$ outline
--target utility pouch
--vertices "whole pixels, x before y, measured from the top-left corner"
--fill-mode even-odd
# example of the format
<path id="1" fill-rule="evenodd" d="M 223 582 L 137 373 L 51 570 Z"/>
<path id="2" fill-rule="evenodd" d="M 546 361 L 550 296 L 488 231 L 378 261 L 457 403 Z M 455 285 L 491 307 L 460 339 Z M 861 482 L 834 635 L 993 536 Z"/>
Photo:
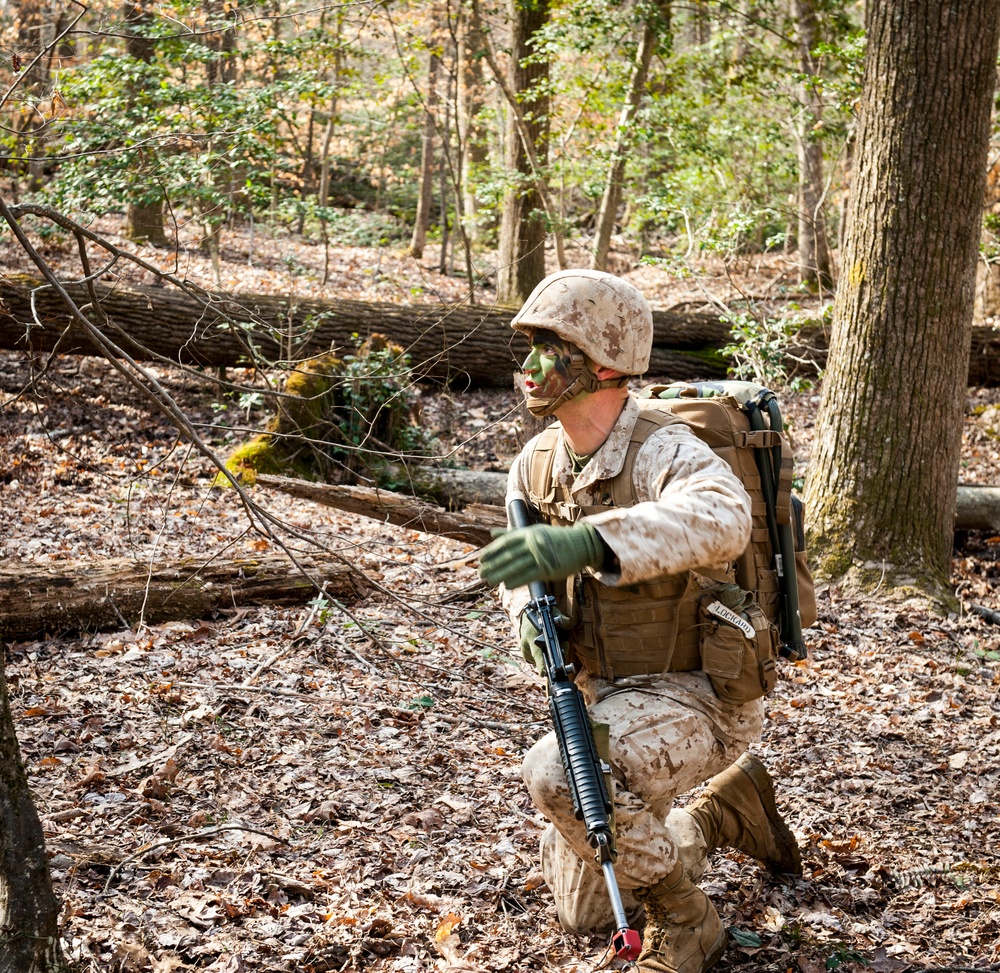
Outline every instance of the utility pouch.
<path id="1" fill-rule="evenodd" d="M 725 702 L 736 705 L 743 704 L 764 696 L 774 688 L 777 678 L 777 631 L 757 604 L 751 603 L 738 612 L 711 598 L 705 598 L 701 605 L 703 637 L 700 644 L 702 668 L 709 677 L 716 694 Z"/>

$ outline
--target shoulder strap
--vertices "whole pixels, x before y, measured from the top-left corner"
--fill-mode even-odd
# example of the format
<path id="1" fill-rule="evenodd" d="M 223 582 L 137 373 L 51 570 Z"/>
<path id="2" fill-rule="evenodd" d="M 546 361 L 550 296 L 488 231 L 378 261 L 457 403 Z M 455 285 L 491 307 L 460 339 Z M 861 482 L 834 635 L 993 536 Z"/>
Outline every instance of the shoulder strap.
<path id="1" fill-rule="evenodd" d="M 664 409 L 659 409 L 644 404 L 633 427 L 621 471 L 611 482 L 612 505 L 622 507 L 635 505 L 636 501 L 635 489 L 632 473 L 636 457 L 641 447 L 654 432 L 662 427 L 684 421 Z"/>
<path id="2" fill-rule="evenodd" d="M 539 434 L 528 460 L 528 491 L 530 506 L 540 510 L 555 500 L 555 487 L 552 475 L 556 450 L 558 446 L 560 426 L 554 422 Z"/>

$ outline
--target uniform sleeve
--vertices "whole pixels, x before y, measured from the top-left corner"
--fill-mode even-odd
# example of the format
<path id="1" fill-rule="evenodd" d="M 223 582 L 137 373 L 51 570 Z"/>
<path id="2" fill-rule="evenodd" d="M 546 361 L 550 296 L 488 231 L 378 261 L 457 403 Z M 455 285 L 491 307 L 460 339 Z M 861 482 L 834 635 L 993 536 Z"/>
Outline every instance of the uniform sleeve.
<path id="1" fill-rule="evenodd" d="M 614 509 L 587 517 L 619 560 L 619 570 L 598 572 L 597 576 L 605 585 L 618 586 L 639 583 L 701 567 L 717 567 L 740 556 L 748 544 L 751 530 L 751 500 L 737 476 L 726 463 L 685 426 L 677 422 L 658 429 L 642 445 L 632 467 L 637 501 L 633 507 Z"/>

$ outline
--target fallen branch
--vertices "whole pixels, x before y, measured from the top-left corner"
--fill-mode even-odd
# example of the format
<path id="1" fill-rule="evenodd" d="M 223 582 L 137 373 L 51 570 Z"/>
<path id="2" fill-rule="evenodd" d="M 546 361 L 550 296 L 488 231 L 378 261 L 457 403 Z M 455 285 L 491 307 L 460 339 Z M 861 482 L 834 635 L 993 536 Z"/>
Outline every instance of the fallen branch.
<path id="1" fill-rule="evenodd" d="M 326 506 L 407 528 L 437 534 L 480 547 L 491 540 L 491 528 L 506 526 L 506 517 L 502 506 L 475 503 L 466 505 L 459 512 L 452 512 L 409 496 L 369 487 L 323 484 L 291 478 L 260 474 L 256 479 L 257 484 Z"/>
<path id="2" fill-rule="evenodd" d="M 104 892 L 108 891 L 112 882 L 126 865 L 142 858 L 151 852 L 175 845 L 196 841 L 200 841 L 226 831 L 240 831 L 259 835 L 283 844 L 289 844 L 289 840 L 254 827 L 236 824 L 225 824 L 176 838 L 166 839 L 146 845 L 125 858 L 112 868 L 105 883 Z"/>

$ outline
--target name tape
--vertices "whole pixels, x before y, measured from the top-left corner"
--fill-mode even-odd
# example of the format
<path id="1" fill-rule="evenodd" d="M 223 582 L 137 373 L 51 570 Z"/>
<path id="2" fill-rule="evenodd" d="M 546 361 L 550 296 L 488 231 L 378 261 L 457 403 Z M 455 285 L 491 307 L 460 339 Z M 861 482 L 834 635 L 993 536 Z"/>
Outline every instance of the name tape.
<path id="1" fill-rule="evenodd" d="M 752 639 L 755 634 L 755 630 L 753 626 L 746 618 L 729 608 L 725 606 L 718 601 L 713 601 L 706 609 L 708 613 L 729 624 L 740 629 L 746 635 L 748 639 Z"/>

